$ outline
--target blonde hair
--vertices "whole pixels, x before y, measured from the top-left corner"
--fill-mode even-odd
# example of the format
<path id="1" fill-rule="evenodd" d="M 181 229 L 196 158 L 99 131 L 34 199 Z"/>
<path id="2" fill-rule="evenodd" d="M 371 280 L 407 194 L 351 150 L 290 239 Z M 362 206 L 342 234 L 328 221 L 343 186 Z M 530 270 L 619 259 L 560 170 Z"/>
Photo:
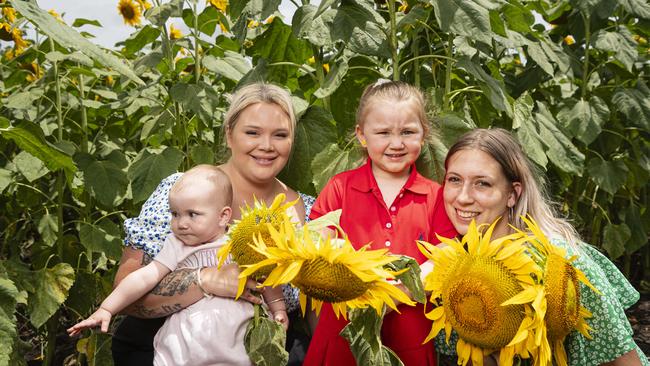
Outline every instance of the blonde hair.
<path id="1" fill-rule="evenodd" d="M 360 99 L 356 115 L 356 121 L 361 129 L 365 122 L 365 116 L 372 101 L 378 99 L 386 99 L 397 102 L 408 101 L 412 103 L 424 133 L 424 139 L 427 140 L 432 132 L 431 124 L 426 113 L 426 101 L 421 90 L 407 83 L 400 81 L 392 81 L 382 79 L 366 87 Z"/>
<path id="2" fill-rule="evenodd" d="M 260 82 L 244 85 L 236 91 L 230 98 L 230 107 L 226 113 L 224 121 L 224 128 L 228 131 L 232 131 L 237 123 L 239 117 L 245 108 L 258 103 L 263 103 L 274 104 L 280 107 L 290 120 L 290 132 L 292 136 L 296 125 L 296 117 L 292 105 L 291 96 L 288 91 L 276 85 Z"/>
<path id="3" fill-rule="evenodd" d="M 170 191 L 170 193 L 180 192 L 182 190 L 191 187 L 191 183 L 200 180 L 205 180 L 211 183 L 217 194 L 208 199 L 214 199 L 219 205 L 229 207 L 232 205 L 233 195 L 233 190 L 231 182 L 227 174 L 217 167 L 213 165 L 205 164 L 200 164 L 188 170 L 175 182 Z"/>
<path id="4" fill-rule="evenodd" d="M 475 129 L 462 135 L 449 150 L 445 162 L 445 170 L 450 158 L 458 151 L 475 149 L 488 154 L 499 164 L 503 173 L 510 183 L 519 182 L 521 186 L 521 193 L 517 199 L 512 213 L 508 218 L 508 223 L 520 230 L 526 230 L 526 224 L 521 220 L 521 216 L 530 215 L 538 224 L 544 233 L 550 237 L 561 236 L 572 244 L 580 240 L 577 232 L 573 226 L 565 219 L 558 217 L 546 193 L 544 180 L 536 181 L 535 176 L 541 176 L 534 167 L 512 134 L 501 128 L 493 129 Z"/>

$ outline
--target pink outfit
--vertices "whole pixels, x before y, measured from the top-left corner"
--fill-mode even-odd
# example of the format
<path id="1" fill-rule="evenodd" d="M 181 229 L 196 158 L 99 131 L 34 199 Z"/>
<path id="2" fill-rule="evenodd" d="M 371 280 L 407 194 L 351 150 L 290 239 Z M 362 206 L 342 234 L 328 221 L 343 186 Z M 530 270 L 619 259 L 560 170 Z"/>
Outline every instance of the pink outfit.
<path id="1" fill-rule="evenodd" d="M 202 299 L 188 307 L 169 316 L 154 338 L 154 366 L 171 366 L 190 365 L 194 366 L 211 365 L 252 365 L 244 346 L 244 338 L 248 322 L 253 316 L 253 306 L 248 302 L 213 296 Z M 186 246 L 170 233 L 160 252 L 154 259 L 173 271 L 177 268 L 195 268 L 217 265 L 216 252 L 225 242 L 225 236 L 215 242 L 194 246 Z"/>

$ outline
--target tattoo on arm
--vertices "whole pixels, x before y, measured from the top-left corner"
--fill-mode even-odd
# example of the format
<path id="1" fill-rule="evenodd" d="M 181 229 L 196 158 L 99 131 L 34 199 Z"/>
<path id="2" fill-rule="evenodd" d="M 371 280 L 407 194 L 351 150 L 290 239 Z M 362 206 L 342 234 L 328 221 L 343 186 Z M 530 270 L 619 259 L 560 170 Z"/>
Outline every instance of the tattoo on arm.
<path id="1" fill-rule="evenodd" d="M 148 265 L 153 259 L 153 257 L 146 253 L 144 253 L 142 258 L 141 265 L 144 266 Z"/>
<path id="2" fill-rule="evenodd" d="M 173 296 L 187 292 L 191 285 L 196 284 L 196 270 L 189 268 L 181 268 L 183 269 L 178 269 L 172 272 L 165 277 L 154 287 L 150 293 L 161 296 Z"/>
<path id="3" fill-rule="evenodd" d="M 174 313 L 184 308 L 180 305 L 182 304 L 164 305 L 158 309 L 153 309 L 147 308 L 140 304 L 135 304 L 134 315 L 144 318 L 156 318 L 165 317 Z"/>

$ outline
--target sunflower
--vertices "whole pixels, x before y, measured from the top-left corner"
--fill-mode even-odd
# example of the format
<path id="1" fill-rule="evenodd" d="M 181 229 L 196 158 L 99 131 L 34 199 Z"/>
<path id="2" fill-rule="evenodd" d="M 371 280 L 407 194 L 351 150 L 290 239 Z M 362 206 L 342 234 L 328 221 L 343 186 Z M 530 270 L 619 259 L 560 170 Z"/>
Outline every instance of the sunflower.
<path id="1" fill-rule="evenodd" d="M 226 0 L 208 0 L 208 4 L 209 3 L 220 11 L 223 12 L 225 12 L 228 5 L 228 1 Z"/>
<path id="2" fill-rule="evenodd" d="M 173 40 L 182 38 L 183 34 L 182 34 L 181 30 L 175 27 L 174 24 L 171 24 L 169 30 L 169 38 Z"/>
<path id="3" fill-rule="evenodd" d="M 134 26 L 142 24 L 141 23 L 142 9 L 140 3 L 136 1 L 130 0 L 120 0 L 118 6 L 118 10 L 124 20 L 124 23 Z"/>
<path id="4" fill-rule="evenodd" d="M 147 10 L 151 8 L 152 7 L 151 3 L 150 3 L 146 0 L 137 0 L 141 7 L 141 9 Z"/>
<path id="5" fill-rule="evenodd" d="M 29 73 L 26 77 L 26 81 L 32 82 L 36 81 L 42 77 L 43 76 L 43 72 L 38 63 L 34 62 L 30 62 L 32 63 L 25 64 L 21 67 L 24 69 L 28 71 Z"/>
<path id="6" fill-rule="evenodd" d="M 245 276 L 267 266 L 275 266 L 263 284 L 265 286 L 277 286 L 288 282 L 300 289 L 300 301 L 303 315 L 306 309 L 307 295 L 312 299 L 312 309 L 319 313 L 323 302 L 331 303 L 337 317 L 341 315 L 347 319 L 347 309 L 372 307 L 380 315 L 385 304 L 397 311 L 395 300 L 406 304 L 415 305 L 406 294 L 390 283 L 385 279 L 393 278 L 402 273 L 385 270 L 383 266 L 399 258 L 387 254 L 387 250 L 368 250 L 364 247 L 356 251 L 347 238 L 339 239 L 323 238 L 308 227 L 297 233 L 295 227 L 285 223 L 278 231 L 269 224 L 269 230 L 275 246 L 268 246 L 260 240 L 255 241 L 255 249 L 268 258 L 245 269 L 240 275 Z"/>
<path id="7" fill-rule="evenodd" d="M 283 194 L 278 194 L 275 198 L 271 205 L 267 207 L 265 203 L 255 200 L 253 208 L 248 206 L 241 209 L 242 214 L 241 219 L 235 222 L 228 232 L 228 240 L 224 246 L 219 250 L 219 265 L 223 264 L 227 257 L 231 255 L 233 260 L 241 266 L 255 264 L 265 259 L 263 255 L 254 250 L 251 244 L 256 240 L 264 242 L 268 246 L 274 245 L 270 235 L 269 227 L 279 227 L 285 223 L 295 225 L 287 213 L 287 209 L 295 204 L 297 200 L 284 204 L 286 196 Z M 268 275 L 273 268 L 269 266 L 257 268 L 259 269 L 250 275 L 254 278 L 260 278 Z"/>
<path id="8" fill-rule="evenodd" d="M 13 41 L 13 33 L 11 27 L 8 23 L 0 23 L 0 40 L 9 41 Z"/>
<path id="9" fill-rule="evenodd" d="M 528 359 L 542 341 L 535 339 L 539 327 L 543 326 L 542 290 L 536 284 L 534 278 L 541 276 L 540 269 L 530 257 L 526 255 L 525 236 L 519 233 L 491 241 L 491 235 L 496 222 L 483 232 L 473 221 L 461 241 L 444 238 L 438 238 L 447 246 L 437 247 L 425 242 L 417 242 L 423 254 L 434 262 L 434 270 L 425 277 L 425 290 L 431 291 L 430 301 L 437 307 L 425 315 L 433 322 L 432 329 L 425 342 L 433 338 L 444 328 L 448 343 L 452 328 L 460 336 L 457 346 L 460 364 L 465 365 L 471 360 L 474 366 L 482 366 L 484 355 L 500 349 L 500 365 L 512 365 L 514 356 Z"/>
<path id="10" fill-rule="evenodd" d="M 10 7 L 3 7 L 2 10 L 2 12 L 6 20 L 10 23 L 11 23 L 15 22 L 16 18 L 16 12 L 14 8 Z"/>
<path id="11" fill-rule="evenodd" d="M 551 353 L 558 366 L 566 366 L 568 361 L 564 347 L 564 340 L 571 331 L 577 330 L 587 338 L 592 339 L 589 333 L 591 329 L 585 319 L 591 317 L 591 313 L 580 304 L 579 282 L 583 283 L 596 293 L 601 294 L 589 281 L 583 272 L 574 267 L 572 263 L 578 256 L 573 256 L 568 258 L 566 249 L 553 245 L 532 218 L 522 218 L 531 234 L 528 238 L 532 251 L 536 252 L 539 264 L 543 269 L 542 279 L 546 312 L 545 318 L 548 343 L 544 345 L 549 362 Z"/>

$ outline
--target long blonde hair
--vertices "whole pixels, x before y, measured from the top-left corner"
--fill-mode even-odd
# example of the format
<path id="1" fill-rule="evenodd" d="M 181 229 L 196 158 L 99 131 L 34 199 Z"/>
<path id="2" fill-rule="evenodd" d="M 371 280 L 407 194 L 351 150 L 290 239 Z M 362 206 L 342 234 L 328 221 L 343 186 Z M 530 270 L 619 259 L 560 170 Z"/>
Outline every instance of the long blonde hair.
<path id="1" fill-rule="evenodd" d="M 523 151 L 520 144 L 516 141 L 512 134 L 501 128 L 475 129 L 462 135 L 449 150 L 444 164 L 446 169 L 449 159 L 457 152 L 463 150 L 478 150 L 488 154 L 500 165 L 503 173 L 510 183 L 519 182 L 522 188 L 519 196 L 508 219 L 509 224 L 521 230 L 526 230 L 526 224 L 521 220 L 521 216 L 530 215 L 538 224 L 544 233 L 550 237 L 562 237 L 572 244 L 580 240 L 577 231 L 567 220 L 559 217 L 547 195 L 543 179 L 537 180 L 534 176 L 541 177 Z"/>

